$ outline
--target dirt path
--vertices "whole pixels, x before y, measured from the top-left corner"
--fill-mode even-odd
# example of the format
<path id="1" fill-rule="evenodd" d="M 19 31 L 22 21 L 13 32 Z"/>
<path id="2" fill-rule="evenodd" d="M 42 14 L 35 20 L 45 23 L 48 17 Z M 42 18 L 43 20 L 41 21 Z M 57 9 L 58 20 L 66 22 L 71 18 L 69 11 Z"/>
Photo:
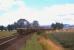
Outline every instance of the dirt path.
<path id="1" fill-rule="evenodd" d="M 46 39 L 43 37 L 39 37 L 38 42 L 42 45 L 43 49 L 44 50 L 64 50 L 64 48 L 59 45 L 57 45 L 52 41 L 50 39 Z"/>

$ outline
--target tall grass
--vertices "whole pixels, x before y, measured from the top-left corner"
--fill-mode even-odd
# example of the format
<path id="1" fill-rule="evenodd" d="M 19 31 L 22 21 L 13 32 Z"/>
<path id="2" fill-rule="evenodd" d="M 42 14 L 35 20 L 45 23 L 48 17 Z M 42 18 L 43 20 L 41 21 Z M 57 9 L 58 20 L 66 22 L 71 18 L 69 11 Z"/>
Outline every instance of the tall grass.
<path id="1" fill-rule="evenodd" d="M 27 40 L 26 45 L 25 47 L 25 45 L 20 49 L 23 50 L 42 50 L 42 49 L 41 45 L 37 42 L 37 35 L 35 34 L 30 38 L 32 39 Z"/>
<path id="2" fill-rule="evenodd" d="M 49 38 L 50 39 L 51 39 L 57 42 L 63 46 L 65 48 L 69 48 L 74 49 L 74 38 L 73 40 L 74 36 L 74 32 L 60 32 L 56 33 L 57 32 L 50 34 L 48 34 Z"/>

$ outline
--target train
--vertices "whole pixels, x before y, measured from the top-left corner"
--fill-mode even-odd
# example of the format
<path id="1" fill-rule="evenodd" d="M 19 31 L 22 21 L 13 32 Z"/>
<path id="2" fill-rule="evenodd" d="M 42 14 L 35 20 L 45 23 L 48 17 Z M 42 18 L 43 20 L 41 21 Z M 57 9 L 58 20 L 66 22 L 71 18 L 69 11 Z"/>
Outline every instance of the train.
<path id="1" fill-rule="evenodd" d="M 17 33 L 20 35 L 25 35 L 30 34 L 35 32 L 39 32 L 48 31 L 53 30 L 49 28 L 49 29 L 37 28 L 17 28 Z"/>
<path id="2" fill-rule="evenodd" d="M 35 29 L 29 28 L 17 28 L 17 33 L 21 35 L 25 35 L 35 32 L 39 31 L 39 29 Z"/>

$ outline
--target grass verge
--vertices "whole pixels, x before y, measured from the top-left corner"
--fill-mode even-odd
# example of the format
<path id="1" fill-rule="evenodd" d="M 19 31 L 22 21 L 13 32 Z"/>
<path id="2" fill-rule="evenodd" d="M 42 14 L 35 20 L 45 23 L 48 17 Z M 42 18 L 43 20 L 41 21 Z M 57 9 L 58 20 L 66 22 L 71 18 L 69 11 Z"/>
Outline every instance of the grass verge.
<path id="1" fill-rule="evenodd" d="M 0 31 L 0 39 L 5 38 L 11 36 L 17 32 L 15 31 L 10 31 L 12 32 L 6 31 Z"/>
<path id="2" fill-rule="evenodd" d="M 27 46 L 23 45 L 25 46 L 20 49 L 22 50 L 42 50 L 42 46 L 37 42 L 37 35 L 35 34 L 30 38 L 32 39 L 27 40 L 26 45 Z"/>

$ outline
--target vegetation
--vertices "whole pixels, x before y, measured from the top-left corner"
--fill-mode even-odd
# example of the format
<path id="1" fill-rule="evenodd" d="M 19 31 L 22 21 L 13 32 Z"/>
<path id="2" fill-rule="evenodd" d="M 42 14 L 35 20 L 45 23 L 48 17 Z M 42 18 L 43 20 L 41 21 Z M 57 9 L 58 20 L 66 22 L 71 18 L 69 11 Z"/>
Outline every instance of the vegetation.
<path id="1" fill-rule="evenodd" d="M 25 46 L 20 50 L 42 50 L 42 49 L 41 45 L 37 42 L 37 35 L 35 34 L 30 38 L 32 39 L 27 40 L 26 46 Z"/>
<path id="2" fill-rule="evenodd" d="M 32 27 L 34 28 L 38 28 L 39 26 L 39 25 L 38 21 L 33 21 Z"/>
<path id="3" fill-rule="evenodd" d="M 68 49 L 74 50 L 74 38 L 73 40 L 74 36 L 74 32 L 60 32 L 56 33 L 53 33 L 48 35 L 49 38 L 54 41 L 60 44 L 65 48 L 70 48 Z"/>
<path id="4" fill-rule="evenodd" d="M 44 30 L 42 33 L 42 31 L 38 31 L 37 34 L 37 35 L 41 35 L 44 34 Z"/>
<path id="5" fill-rule="evenodd" d="M 15 30 L 15 26 L 13 25 L 8 25 L 7 28 L 8 32 L 9 31 Z"/>
<path id="6" fill-rule="evenodd" d="M 4 27 L 5 26 L 0 26 L 0 30 L 3 31 Z"/>
<path id="7" fill-rule="evenodd" d="M 5 38 L 11 36 L 13 36 L 13 33 L 14 35 L 16 31 L 10 31 L 12 32 L 6 31 L 1 31 L 0 34 L 0 39 Z"/>
<path id="8" fill-rule="evenodd" d="M 55 23 L 57 24 L 52 24 L 51 27 L 52 28 L 55 30 L 56 29 L 62 29 L 64 27 L 62 23 Z"/>

